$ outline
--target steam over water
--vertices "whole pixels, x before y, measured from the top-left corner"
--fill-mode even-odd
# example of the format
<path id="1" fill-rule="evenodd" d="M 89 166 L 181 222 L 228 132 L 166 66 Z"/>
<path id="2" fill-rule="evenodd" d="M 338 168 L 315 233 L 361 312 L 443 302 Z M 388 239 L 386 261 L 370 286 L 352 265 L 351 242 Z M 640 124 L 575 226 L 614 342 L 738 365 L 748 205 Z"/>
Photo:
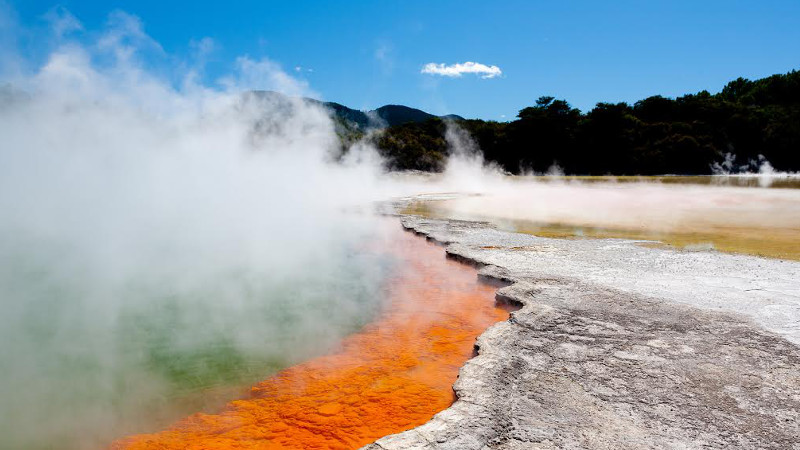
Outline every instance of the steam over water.
<path id="1" fill-rule="evenodd" d="M 444 258 L 442 248 L 400 228 L 395 220 L 389 220 L 386 239 L 372 243 L 380 253 L 393 255 L 399 262 L 386 281 L 384 309 L 370 324 L 344 340 L 336 351 L 291 367 L 255 385 L 247 397 L 230 403 L 216 414 L 192 415 L 157 433 L 125 437 L 113 444 L 112 449 L 222 449 L 248 447 L 283 449 L 356 449 L 381 437 L 423 424 L 453 402 L 453 386 L 460 368 L 474 353 L 475 338 L 493 323 L 508 318 L 508 307 L 494 305 L 495 286 L 481 283 L 473 269 Z"/>
<path id="2" fill-rule="evenodd" d="M 52 51 L 39 62 L 16 50 L 8 33 L 23 32 L 0 3 L 0 43 L 0 214 L 0 448 L 94 448 L 127 434 L 153 431 L 199 409 L 212 411 L 241 394 L 239 390 L 291 364 L 322 353 L 368 321 L 381 306 L 381 285 L 393 260 L 363 247 L 381 238 L 370 212 L 372 201 L 417 192 L 412 183 L 393 181 L 382 174 L 374 150 L 361 143 L 351 148 L 345 161 L 331 163 L 340 145 L 329 112 L 299 98 L 317 95 L 270 60 L 240 57 L 228 75 L 209 86 L 199 83 L 203 54 L 194 61 L 176 61 L 146 34 L 139 19 L 123 12 L 111 13 L 107 28 L 63 36 L 64 26 L 76 31 L 76 19 L 63 9 L 53 11 Z M 275 90 L 289 97 L 259 94 L 252 90 Z M 453 188 L 466 179 L 450 176 Z"/>
<path id="3" fill-rule="evenodd" d="M 328 162 L 338 142 L 328 112 L 297 99 L 279 101 L 270 96 L 242 95 L 249 88 L 276 89 L 296 96 L 310 92 L 271 61 L 241 58 L 219 89 L 195 84 L 190 69 L 179 84 L 162 79 L 139 62 L 138 54 L 156 46 L 135 17 L 116 12 L 95 41 L 81 43 L 61 40 L 41 65 L 26 63 L 3 75 L 6 83 L 0 98 L 0 297 L 0 448 L 84 448 L 104 445 L 122 434 L 149 430 L 205 406 L 196 400 L 216 391 L 225 399 L 231 398 L 230 387 L 246 386 L 282 367 L 321 352 L 369 319 L 380 303 L 379 286 L 390 261 L 359 249 L 375 234 L 368 215 L 351 211 L 382 193 L 374 184 L 377 167 L 368 163 L 333 165 Z M 358 155 L 369 161 L 367 150 Z"/>

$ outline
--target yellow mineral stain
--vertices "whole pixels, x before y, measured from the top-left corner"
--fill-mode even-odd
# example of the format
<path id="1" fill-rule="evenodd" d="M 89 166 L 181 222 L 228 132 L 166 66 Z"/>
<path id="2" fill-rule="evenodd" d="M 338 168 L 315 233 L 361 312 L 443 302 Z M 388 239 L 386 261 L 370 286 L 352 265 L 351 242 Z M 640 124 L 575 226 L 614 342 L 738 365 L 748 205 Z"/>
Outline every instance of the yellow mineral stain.
<path id="1" fill-rule="evenodd" d="M 513 178 L 495 192 L 450 199 L 421 200 L 412 203 L 402 212 L 432 218 L 458 219 L 488 221 L 499 229 L 552 238 L 621 238 L 659 241 L 664 245 L 684 249 L 709 249 L 800 261 L 800 191 L 797 179 L 778 179 L 773 186 L 780 189 L 746 187 L 758 182 L 757 178 L 673 177 L 564 177 L 557 180 L 551 176 L 547 181 Z"/>

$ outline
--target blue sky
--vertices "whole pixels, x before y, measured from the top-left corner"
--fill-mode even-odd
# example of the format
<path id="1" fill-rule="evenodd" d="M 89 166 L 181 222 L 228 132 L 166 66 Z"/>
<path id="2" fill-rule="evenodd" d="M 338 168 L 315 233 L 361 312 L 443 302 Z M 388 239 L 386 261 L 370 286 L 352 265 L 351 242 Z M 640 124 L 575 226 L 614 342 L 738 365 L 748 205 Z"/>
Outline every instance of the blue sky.
<path id="1" fill-rule="evenodd" d="M 265 57 L 280 64 L 288 72 L 304 80 L 325 99 L 368 110 L 389 103 L 405 104 L 439 114 L 454 113 L 470 118 L 509 120 L 541 95 L 554 95 L 585 111 L 600 101 L 634 101 L 655 94 L 676 96 L 705 89 L 716 93 L 726 82 L 739 76 L 755 78 L 800 68 L 800 1 L 630 1 L 608 2 L 586 1 L 307 1 L 60 1 L 24 0 L 7 4 L 19 25 L 28 31 L 16 40 L 26 55 L 45 54 L 45 14 L 58 4 L 80 20 L 85 34 L 104 27 L 112 10 L 121 10 L 140 17 L 146 31 L 175 62 L 197 53 L 199 42 L 211 42 L 202 79 L 209 85 L 231 71 L 237 56 Z M 497 67 L 503 74 L 487 78 L 467 73 L 458 78 L 420 72 L 426 63 L 453 64 L 469 62 Z"/>

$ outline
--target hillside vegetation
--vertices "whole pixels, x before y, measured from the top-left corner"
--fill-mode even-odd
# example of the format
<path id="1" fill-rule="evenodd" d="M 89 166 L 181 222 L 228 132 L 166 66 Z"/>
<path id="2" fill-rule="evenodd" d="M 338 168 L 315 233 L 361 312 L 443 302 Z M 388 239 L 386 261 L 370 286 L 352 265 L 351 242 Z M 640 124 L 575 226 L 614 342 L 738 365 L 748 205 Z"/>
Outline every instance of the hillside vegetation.
<path id="1" fill-rule="evenodd" d="M 706 91 L 675 98 L 653 96 L 633 103 L 600 103 L 584 114 L 565 100 L 543 95 L 531 106 L 523 108 L 513 122 L 454 119 L 477 141 L 487 161 L 494 162 L 510 173 L 545 172 L 556 166 L 565 173 L 595 175 L 703 174 L 756 170 L 767 160 L 776 171 L 800 171 L 800 72 L 792 71 L 783 75 L 776 75 L 753 81 L 742 78 L 731 81 L 718 93 L 713 95 Z M 418 120 L 392 125 L 371 137 L 391 170 L 442 170 L 447 157 L 448 149 L 444 136 L 446 126 L 442 118 L 434 117 L 423 121 Z"/>

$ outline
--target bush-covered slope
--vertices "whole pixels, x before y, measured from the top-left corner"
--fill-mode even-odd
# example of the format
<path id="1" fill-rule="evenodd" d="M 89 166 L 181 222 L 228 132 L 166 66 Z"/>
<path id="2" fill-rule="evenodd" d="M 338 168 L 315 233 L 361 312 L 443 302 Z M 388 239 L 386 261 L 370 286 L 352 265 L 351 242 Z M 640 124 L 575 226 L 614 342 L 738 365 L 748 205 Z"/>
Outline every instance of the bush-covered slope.
<path id="1" fill-rule="evenodd" d="M 800 71 L 752 81 L 740 78 L 729 83 L 716 95 L 705 91 L 676 98 L 653 96 L 634 103 L 599 103 L 586 114 L 572 108 L 567 101 L 541 96 L 534 104 L 519 111 L 517 120 L 505 123 L 479 120 L 455 120 L 477 140 L 487 160 L 495 162 L 509 172 L 546 171 L 555 164 L 568 174 L 705 174 L 723 170 L 729 171 L 756 170 L 765 159 L 778 171 L 800 171 Z M 375 139 L 390 169 L 440 170 L 446 157 L 447 149 L 443 138 L 444 126 L 438 117 L 423 123 L 409 123 L 391 126 Z"/>

